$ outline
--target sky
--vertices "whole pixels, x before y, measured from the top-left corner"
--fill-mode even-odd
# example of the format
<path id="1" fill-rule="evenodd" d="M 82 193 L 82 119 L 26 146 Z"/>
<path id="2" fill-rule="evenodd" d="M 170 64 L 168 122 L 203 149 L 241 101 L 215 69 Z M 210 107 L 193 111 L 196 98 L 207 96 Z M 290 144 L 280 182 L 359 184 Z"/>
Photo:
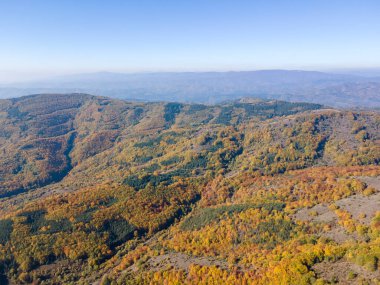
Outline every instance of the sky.
<path id="1" fill-rule="evenodd" d="M 376 0 L 210 0 L 67 0 L 60 1 L 34 0 L 0 0 L 0 82 L 15 80 L 24 80 L 55 75 L 103 71 L 124 72 L 179 71 L 211 71 L 277 69 L 327 70 L 353 68 L 380 68 L 380 1 Z"/>

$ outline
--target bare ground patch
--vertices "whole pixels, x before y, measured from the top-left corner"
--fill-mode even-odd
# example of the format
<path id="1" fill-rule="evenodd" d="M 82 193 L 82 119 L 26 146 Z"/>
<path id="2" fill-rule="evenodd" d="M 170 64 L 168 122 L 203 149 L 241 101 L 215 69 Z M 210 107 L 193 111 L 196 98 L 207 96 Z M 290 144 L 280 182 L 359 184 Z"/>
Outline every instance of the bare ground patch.
<path id="1" fill-rule="evenodd" d="M 360 177 L 356 177 L 366 183 L 369 186 L 373 187 L 379 191 L 380 191 L 380 176 L 374 177 L 366 176 L 362 176 Z"/>
<path id="2" fill-rule="evenodd" d="M 226 262 L 211 258 L 205 257 L 201 257 L 191 256 L 183 253 L 173 252 L 162 255 L 156 256 L 149 259 L 148 263 L 151 270 L 154 271 L 164 270 L 171 267 L 184 270 L 188 272 L 190 265 L 211 266 L 216 266 L 223 269 L 227 269 L 228 267 Z"/>
<path id="3" fill-rule="evenodd" d="M 380 176 L 375 177 L 357 177 L 361 180 L 366 183 L 369 187 L 373 187 L 377 192 L 371 195 L 367 196 L 360 194 L 352 195 L 352 196 L 335 201 L 336 208 L 346 211 L 352 215 L 352 218 L 365 225 L 369 225 L 371 221 L 378 211 L 380 211 Z M 342 226 L 338 224 L 339 219 L 335 212 L 326 204 L 318 204 L 311 208 L 304 208 L 298 211 L 293 217 L 294 220 L 304 221 L 318 223 L 327 224 L 330 226 L 331 230 L 323 234 L 323 235 L 340 243 L 350 239 L 358 239 L 357 234 L 348 234 Z"/>
<path id="4" fill-rule="evenodd" d="M 326 281 L 332 282 L 334 284 L 363 284 L 359 281 L 364 281 L 363 278 L 370 284 L 377 284 L 374 279 L 380 280 L 380 271 L 371 272 L 360 266 L 354 263 L 346 261 L 343 259 L 336 262 L 331 262 L 325 261 L 314 265 L 312 268 L 319 278 L 322 278 Z"/>

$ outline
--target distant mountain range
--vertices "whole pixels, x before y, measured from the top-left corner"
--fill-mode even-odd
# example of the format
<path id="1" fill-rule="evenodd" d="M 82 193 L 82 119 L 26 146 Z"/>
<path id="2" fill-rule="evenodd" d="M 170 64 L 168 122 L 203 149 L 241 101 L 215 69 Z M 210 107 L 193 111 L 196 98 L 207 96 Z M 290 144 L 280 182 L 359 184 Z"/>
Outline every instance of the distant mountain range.
<path id="1" fill-rule="evenodd" d="M 122 99 L 149 101 L 170 101 L 200 103 L 214 103 L 246 97 L 285 100 L 295 102 L 308 102 L 343 108 L 380 108 L 380 77 L 368 77 L 346 74 L 336 74 L 311 71 L 268 70 L 260 71 L 224 72 L 198 72 L 142 73 L 130 74 L 103 72 L 56 77 L 51 79 L 29 82 L 9 84 L 0 86 L 0 98 L 7 98 L 40 93 L 55 93 L 80 92 Z"/>

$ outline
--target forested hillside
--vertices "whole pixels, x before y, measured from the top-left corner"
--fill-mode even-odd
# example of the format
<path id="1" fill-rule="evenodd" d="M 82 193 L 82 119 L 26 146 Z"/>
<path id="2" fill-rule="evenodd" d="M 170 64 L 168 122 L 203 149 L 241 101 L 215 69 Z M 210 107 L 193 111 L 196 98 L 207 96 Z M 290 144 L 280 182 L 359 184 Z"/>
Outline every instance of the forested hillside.
<path id="1" fill-rule="evenodd" d="M 182 284 L 379 284 L 380 278 L 380 116 L 377 112 L 363 112 L 328 109 L 320 105 L 270 100 L 242 99 L 216 105 L 130 102 L 83 94 L 30 96 L 0 101 L 0 284 Z"/>

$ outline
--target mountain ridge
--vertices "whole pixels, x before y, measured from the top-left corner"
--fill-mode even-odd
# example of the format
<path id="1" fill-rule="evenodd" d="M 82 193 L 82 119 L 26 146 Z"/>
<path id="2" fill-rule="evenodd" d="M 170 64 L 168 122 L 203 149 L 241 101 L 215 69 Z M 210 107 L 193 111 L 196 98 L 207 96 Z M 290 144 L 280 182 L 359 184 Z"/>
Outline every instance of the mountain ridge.
<path id="1" fill-rule="evenodd" d="M 25 95 L 33 93 L 67 93 L 78 92 L 96 94 L 123 99 L 150 101 L 175 101 L 191 103 L 218 103 L 225 100 L 231 100 L 243 97 L 258 97 L 266 99 L 275 99 L 289 101 L 299 101 L 316 103 L 344 108 L 357 107 L 380 107 L 379 93 L 380 87 L 380 78 L 376 77 L 371 78 L 354 75 L 328 73 L 312 71 L 288 70 L 262 70 L 260 71 L 204 72 L 165 72 L 128 74 L 104 72 L 73 75 L 57 77 L 52 79 L 33 82 L 3 85 L 0 89 L 0 97 Z"/>

